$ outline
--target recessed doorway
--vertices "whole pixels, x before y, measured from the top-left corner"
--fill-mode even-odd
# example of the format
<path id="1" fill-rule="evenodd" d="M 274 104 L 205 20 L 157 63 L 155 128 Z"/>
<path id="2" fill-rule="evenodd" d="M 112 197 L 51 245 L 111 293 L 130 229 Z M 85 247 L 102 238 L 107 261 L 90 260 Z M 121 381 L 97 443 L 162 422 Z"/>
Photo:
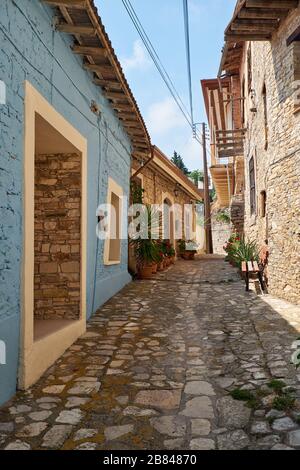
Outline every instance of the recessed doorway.
<path id="1" fill-rule="evenodd" d="M 26 81 L 25 92 L 25 176 L 24 245 L 23 299 L 19 387 L 24 389 L 32 385 L 53 362 L 85 331 L 86 325 L 86 168 L 87 149 L 86 140 Z"/>

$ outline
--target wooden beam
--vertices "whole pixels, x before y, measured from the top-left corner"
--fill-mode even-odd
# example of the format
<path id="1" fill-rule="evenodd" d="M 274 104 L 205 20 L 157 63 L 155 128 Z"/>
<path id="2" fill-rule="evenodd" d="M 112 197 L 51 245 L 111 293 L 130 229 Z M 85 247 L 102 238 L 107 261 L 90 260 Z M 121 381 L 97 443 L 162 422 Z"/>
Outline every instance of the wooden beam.
<path id="1" fill-rule="evenodd" d="M 259 8 L 276 9 L 280 9 L 287 10 L 295 8 L 297 8 L 298 4 L 298 0 L 267 0 L 269 1 L 263 0 L 247 0 L 246 3 L 246 7 L 252 8 Z"/>
<path id="2" fill-rule="evenodd" d="M 245 133 L 247 130 L 247 128 L 240 128 L 242 129 L 237 129 L 221 130 L 217 130 L 216 133 L 219 134 L 223 134 L 227 135 L 241 133 Z"/>
<path id="3" fill-rule="evenodd" d="M 124 121 L 123 125 L 124 125 L 125 128 L 132 129 L 140 129 L 140 124 L 136 121 Z M 143 134 L 145 133 L 141 131 Z"/>
<path id="4" fill-rule="evenodd" d="M 83 46 L 79 45 L 75 45 L 71 47 L 71 48 L 74 53 L 77 54 L 92 56 L 102 57 L 106 58 L 108 54 L 105 48 L 99 47 Z"/>
<path id="5" fill-rule="evenodd" d="M 258 34 L 259 33 L 253 34 L 247 33 L 243 34 L 239 33 L 236 34 L 232 33 L 227 33 L 225 36 L 225 40 L 229 42 L 233 42 L 252 41 L 270 41 L 271 39 L 271 34 L 262 34 L 264 33 Z"/>
<path id="6" fill-rule="evenodd" d="M 123 111 L 130 111 L 134 112 L 133 106 L 129 104 L 119 103 L 113 103 L 112 107 L 114 108 L 112 109 Z M 124 94 L 124 98 L 126 97 Z"/>
<path id="7" fill-rule="evenodd" d="M 118 61 L 115 55 L 108 37 L 106 34 L 104 29 L 99 22 L 98 16 L 92 2 L 88 1 L 87 4 L 87 13 L 93 25 L 97 31 L 97 35 L 101 43 L 109 52 L 109 60 L 112 65 L 111 69 L 118 80 L 121 83 L 128 100 L 132 105 L 134 109 L 134 113 L 131 113 L 130 116 L 125 117 L 126 113 L 122 115 L 120 112 L 118 115 L 120 119 L 127 119 L 132 120 L 133 115 L 136 121 L 140 123 L 140 127 L 145 130 L 145 135 L 149 141 L 150 146 L 150 138 L 141 115 L 126 81 L 123 74 Z M 103 76 L 99 77 L 103 79 Z M 101 68 L 100 71 L 101 74 Z"/>
<path id="8" fill-rule="evenodd" d="M 87 0 L 43 0 L 43 2 L 52 6 L 60 7 L 64 7 L 78 9 L 85 9 L 87 5 Z"/>
<path id="9" fill-rule="evenodd" d="M 113 100 L 126 99 L 127 99 L 127 97 L 125 93 L 120 92 L 106 91 L 105 94 L 106 98 Z"/>
<path id="10" fill-rule="evenodd" d="M 89 25 L 82 25 L 78 26 L 66 23 L 60 23 L 55 26 L 57 31 L 63 32 L 69 34 L 92 37 L 96 35 L 96 31 L 93 26 Z"/>
<path id="11" fill-rule="evenodd" d="M 287 42 L 287 46 L 291 45 L 294 41 L 300 41 L 300 26 L 288 37 Z"/>
<path id="12" fill-rule="evenodd" d="M 103 73 L 112 73 L 114 72 L 114 68 L 110 65 L 103 65 L 93 64 L 86 62 L 83 65 L 84 68 L 91 71 L 102 74 Z"/>
<path id="13" fill-rule="evenodd" d="M 128 127 L 125 123 L 124 126 L 132 136 L 144 136 L 144 132 L 141 130 L 136 129 L 131 127 Z"/>
<path id="14" fill-rule="evenodd" d="M 281 19 L 285 18 L 288 14 L 286 10 L 275 9 L 259 8 L 244 8 L 238 13 L 238 18 L 245 19 L 259 19 L 257 18 L 266 19 Z"/>
<path id="15" fill-rule="evenodd" d="M 278 25 L 278 20 L 257 20 L 237 19 L 232 23 L 231 28 L 232 31 L 239 31 L 243 33 L 244 31 L 252 33 L 271 33 L 275 31 Z"/>
<path id="16" fill-rule="evenodd" d="M 120 82 L 112 80 L 98 79 L 97 78 L 92 81 L 95 83 L 95 84 L 104 88 L 105 88 L 122 89 L 122 86 Z"/>
<path id="17" fill-rule="evenodd" d="M 127 121 L 131 121 L 135 123 L 135 122 L 138 123 L 139 121 L 138 122 L 137 118 L 134 113 L 131 113 L 119 112 L 118 115 L 119 118 Z"/>

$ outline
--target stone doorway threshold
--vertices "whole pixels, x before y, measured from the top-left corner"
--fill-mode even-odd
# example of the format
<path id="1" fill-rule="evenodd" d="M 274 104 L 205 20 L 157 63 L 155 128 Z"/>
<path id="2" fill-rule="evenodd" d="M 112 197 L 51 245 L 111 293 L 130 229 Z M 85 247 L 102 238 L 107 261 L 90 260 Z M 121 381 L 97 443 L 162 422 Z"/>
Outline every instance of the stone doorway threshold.
<path id="1" fill-rule="evenodd" d="M 78 323 L 78 320 L 66 320 L 64 319 L 46 320 L 40 319 L 42 320 L 34 320 L 34 342 L 39 341 L 61 330 L 72 326 L 76 323 Z"/>
<path id="2" fill-rule="evenodd" d="M 21 373 L 19 379 L 19 389 L 26 389 L 36 382 L 41 376 L 79 337 L 85 333 L 86 329 L 86 323 L 85 318 L 80 320 L 39 320 L 37 325 L 34 330 L 34 341 L 24 351 L 23 357 L 21 357 Z"/>

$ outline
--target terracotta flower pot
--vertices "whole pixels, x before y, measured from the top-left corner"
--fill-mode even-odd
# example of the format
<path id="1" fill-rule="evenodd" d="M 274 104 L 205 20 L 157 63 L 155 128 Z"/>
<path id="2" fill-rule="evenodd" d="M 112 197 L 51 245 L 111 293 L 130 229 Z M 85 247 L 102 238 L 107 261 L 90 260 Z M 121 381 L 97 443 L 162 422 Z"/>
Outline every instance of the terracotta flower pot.
<path id="1" fill-rule="evenodd" d="M 175 256 L 172 256 L 171 259 L 171 263 L 174 264 L 175 264 Z"/>
<path id="2" fill-rule="evenodd" d="M 142 279 L 151 279 L 153 275 L 153 268 L 152 264 L 150 265 L 145 265 L 141 267 L 139 273 L 139 277 Z"/>
<path id="3" fill-rule="evenodd" d="M 152 266 L 152 273 L 155 274 L 156 274 L 158 268 L 158 264 L 157 263 L 153 263 Z"/>
<path id="4" fill-rule="evenodd" d="M 169 257 L 166 257 L 165 259 L 167 268 L 169 265 L 170 267 L 171 262 Z"/>
<path id="5" fill-rule="evenodd" d="M 186 250 L 183 254 L 183 259 L 185 260 L 189 260 L 190 258 L 190 253 L 187 251 Z"/>
<path id="6" fill-rule="evenodd" d="M 159 264 L 158 262 L 157 269 L 157 271 L 163 271 L 164 269 L 164 263 L 162 260 Z"/>

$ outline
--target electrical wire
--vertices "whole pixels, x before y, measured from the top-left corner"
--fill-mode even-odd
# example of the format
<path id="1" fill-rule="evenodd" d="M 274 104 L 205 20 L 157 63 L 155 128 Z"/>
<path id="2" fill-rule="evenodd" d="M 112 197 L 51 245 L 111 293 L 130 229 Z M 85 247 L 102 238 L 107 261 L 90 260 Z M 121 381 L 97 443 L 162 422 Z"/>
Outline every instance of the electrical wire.
<path id="1" fill-rule="evenodd" d="M 163 64 L 161 60 L 154 47 L 152 42 L 144 28 L 135 11 L 130 0 L 126 0 L 123 3 L 127 11 L 132 17 L 136 23 L 145 39 L 144 45 L 145 45 L 148 51 L 148 46 L 156 60 L 158 64 L 168 81 L 170 86 L 180 102 L 182 106 L 188 114 L 189 112 L 185 104 L 181 98 L 169 74 Z"/>
<path id="2" fill-rule="evenodd" d="M 180 110 L 191 129 L 194 130 L 192 118 L 187 110 L 185 112 L 186 107 L 183 103 L 170 77 L 162 63 L 150 39 L 142 25 L 134 8 L 129 0 L 121 0 L 128 14 L 144 44 L 157 69 L 170 92 L 172 96 Z M 201 141 L 198 134 L 196 132 L 196 140 L 202 145 Z"/>
<path id="3" fill-rule="evenodd" d="M 191 119 L 194 126 L 193 98 L 192 87 L 191 61 L 190 44 L 189 22 L 189 19 L 188 0 L 183 0 L 184 25 L 185 32 L 186 52 L 187 65 L 188 81 L 189 91 L 190 107 L 190 111 Z"/>

